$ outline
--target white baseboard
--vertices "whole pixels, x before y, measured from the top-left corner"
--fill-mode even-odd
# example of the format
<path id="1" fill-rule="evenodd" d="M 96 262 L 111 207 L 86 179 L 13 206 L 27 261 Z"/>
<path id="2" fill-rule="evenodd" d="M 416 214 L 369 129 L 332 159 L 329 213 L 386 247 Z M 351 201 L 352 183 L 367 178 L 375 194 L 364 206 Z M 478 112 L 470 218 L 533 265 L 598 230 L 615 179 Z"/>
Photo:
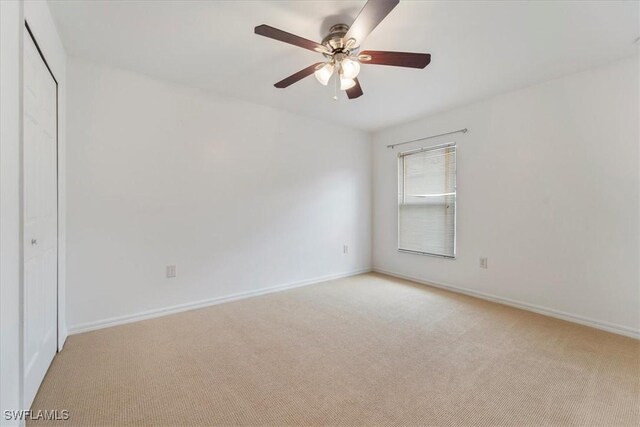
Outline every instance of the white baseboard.
<path id="1" fill-rule="evenodd" d="M 632 328 L 616 324 L 596 320 L 585 317 L 531 304 L 465 288 L 438 282 L 430 281 L 399 273 L 374 267 L 373 271 L 379 273 L 415 282 L 421 284 L 451 291 L 510 306 L 544 315 L 579 324 L 633 338 L 640 339 L 640 331 Z"/>
<path id="2" fill-rule="evenodd" d="M 372 268 L 366 268 L 343 273 L 329 275 L 321 277 L 254 290 L 188 303 L 140 312 L 134 314 L 115 317 L 97 321 L 71 326 L 68 331 L 69 335 L 81 333 L 139 321 L 168 315 L 215 305 L 224 303 L 282 291 L 323 282 L 357 275 L 365 273 L 372 272 Z"/>
<path id="3" fill-rule="evenodd" d="M 59 327 L 58 335 L 59 333 L 58 340 L 58 352 L 62 351 L 64 345 L 69 334 L 69 333 L 67 329 L 64 325 L 60 328 Z"/>

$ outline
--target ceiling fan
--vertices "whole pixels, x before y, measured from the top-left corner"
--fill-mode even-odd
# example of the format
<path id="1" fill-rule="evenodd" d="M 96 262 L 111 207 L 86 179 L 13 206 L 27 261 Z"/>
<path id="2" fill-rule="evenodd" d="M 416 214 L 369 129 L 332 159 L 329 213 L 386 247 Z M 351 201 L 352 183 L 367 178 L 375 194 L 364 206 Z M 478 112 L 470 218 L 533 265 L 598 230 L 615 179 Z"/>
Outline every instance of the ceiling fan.
<path id="1" fill-rule="evenodd" d="M 360 97 L 363 92 L 357 77 L 360 71 L 360 64 L 369 64 L 395 66 L 424 69 L 430 62 L 431 54 L 367 50 L 359 52 L 360 44 L 390 12 L 398 4 L 400 0 L 368 0 L 351 26 L 344 24 L 338 24 L 331 27 L 327 35 L 320 44 L 264 24 L 255 27 L 254 32 L 259 35 L 274 39 L 323 54 L 328 59 L 324 62 L 318 62 L 278 82 L 274 86 L 278 88 L 285 88 L 313 74 L 320 83 L 326 86 L 331 78 L 335 73 L 336 93 L 333 98 L 337 100 L 337 89 L 344 90 L 350 100 Z"/>

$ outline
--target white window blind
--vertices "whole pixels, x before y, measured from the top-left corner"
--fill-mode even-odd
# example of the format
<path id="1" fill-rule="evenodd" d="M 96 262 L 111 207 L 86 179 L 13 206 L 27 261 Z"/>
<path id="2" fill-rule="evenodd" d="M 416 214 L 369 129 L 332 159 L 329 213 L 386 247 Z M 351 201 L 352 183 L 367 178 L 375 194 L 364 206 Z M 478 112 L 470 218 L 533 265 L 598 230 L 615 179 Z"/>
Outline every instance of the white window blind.
<path id="1" fill-rule="evenodd" d="M 399 250 L 455 258 L 456 204 L 456 147 L 454 143 L 430 148 L 425 148 L 399 154 L 399 229 Z"/>

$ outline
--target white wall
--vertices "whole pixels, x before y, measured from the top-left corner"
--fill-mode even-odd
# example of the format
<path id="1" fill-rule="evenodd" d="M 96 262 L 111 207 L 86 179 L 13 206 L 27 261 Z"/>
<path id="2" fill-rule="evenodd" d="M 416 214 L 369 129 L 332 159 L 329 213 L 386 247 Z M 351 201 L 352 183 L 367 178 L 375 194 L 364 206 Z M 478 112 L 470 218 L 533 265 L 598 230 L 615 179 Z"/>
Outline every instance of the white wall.
<path id="1" fill-rule="evenodd" d="M 368 134 L 253 104 L 220 97 L 77 59 L 69 60 L 69 103 L 67 160 L 68 186 L 68 218 L 67 313 L 70 330 L 83 330 L 125 320 L 140 313 L 278 286 L 331 277 L 369 269 L 371 260 L 371 148 Z M 177 279 L 165 279 L 165 265 L 177 264 Z M 349 245 L 349 254 L 343 254 L 343 244 Z"/>
<path id="2" fill-rule="evenodd" d="M 628 60 L 509 93 L 479 103 L 382 131 L 374 134 L 374 269 L 463 289 L 472 293 L 500 298 L 549 313 L 614 331 L 636 336 L 640 327 L 639 218 L 639 154 L 638 57 Z M 457 260 L 451 260 L 397 252 L 397 151 L 454 141 L 458 144 Z M 409 144 L 391 151 L 385 145 L 464 128 L 470 132 Z M 488 256 L 488 270 L 479 269 L 479 256 Z"/>
<path id="3" fill-rule="evenodd" d="M 21 175 L 22 101 L 21 93 L 22 81 L 22 60 L 23 3 L 15 1 L 0 1 L 0 331 L 0 410 L 21 409 L 22 343 L 21 272 L 22 268 L 21 245 Z M 0 422 L 2 426 L 17 425 L 18 422 L 6 421 L 2 415 Z"/>

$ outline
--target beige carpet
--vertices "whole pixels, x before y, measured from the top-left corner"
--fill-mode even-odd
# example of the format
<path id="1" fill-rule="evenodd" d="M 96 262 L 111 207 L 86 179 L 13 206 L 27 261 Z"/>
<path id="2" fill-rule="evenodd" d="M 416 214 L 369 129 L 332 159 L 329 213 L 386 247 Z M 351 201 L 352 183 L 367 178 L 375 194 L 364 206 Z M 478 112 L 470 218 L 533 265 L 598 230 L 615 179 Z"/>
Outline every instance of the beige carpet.
<path id="1" fill-rule="evenodd" d="M 578 325 L 377 274 L 368 274 L 70 337 L 50 369 L 31 409 L 69 409 L 70 421 L 60 421 L 59 425 L 408 425 L 631 425 L 640 426 L 640 342 Z"/>

